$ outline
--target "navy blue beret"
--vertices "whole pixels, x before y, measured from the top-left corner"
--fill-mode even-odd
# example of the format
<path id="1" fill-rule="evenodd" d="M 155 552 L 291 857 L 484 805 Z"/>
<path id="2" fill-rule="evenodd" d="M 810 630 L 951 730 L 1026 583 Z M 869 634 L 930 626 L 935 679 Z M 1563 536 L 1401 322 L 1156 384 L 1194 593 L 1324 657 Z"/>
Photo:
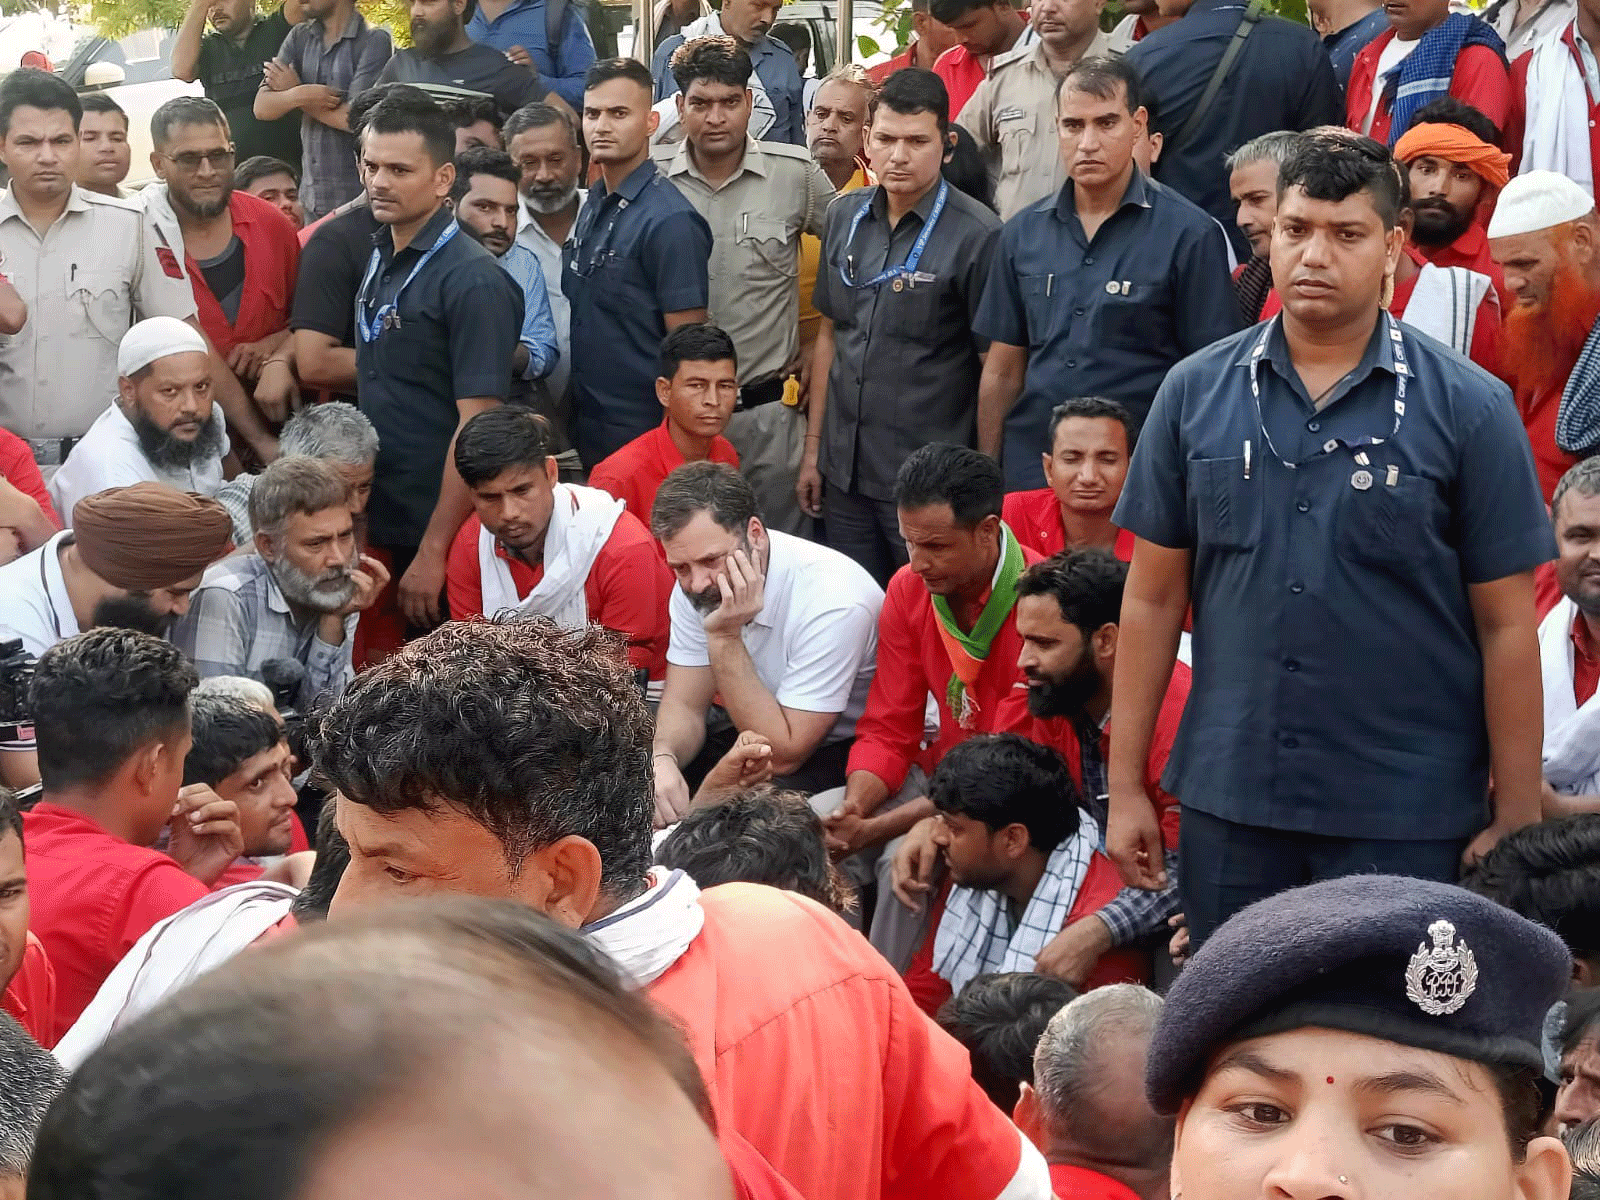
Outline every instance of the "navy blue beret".
<path id="1" fill-rule="evenodd" d="M 1169 992 L 1149 1053 L 1145 1088 L 1157 1111 L 1174 1113 L 1199 1087 L 1214 1052 L 1245 1039 L 1312 1025 L 1363 1034 L 1479 1062 L 1541 1066 L 1541 1029 L 1547 1010 L 1563 995 L 1571 975 L 1570 953 L 1550 930 L 1459 887 L 1397 876 L 1356 875 L 1286 891 L 1243 909 L 1220 927 L 1185 966 Z"/>

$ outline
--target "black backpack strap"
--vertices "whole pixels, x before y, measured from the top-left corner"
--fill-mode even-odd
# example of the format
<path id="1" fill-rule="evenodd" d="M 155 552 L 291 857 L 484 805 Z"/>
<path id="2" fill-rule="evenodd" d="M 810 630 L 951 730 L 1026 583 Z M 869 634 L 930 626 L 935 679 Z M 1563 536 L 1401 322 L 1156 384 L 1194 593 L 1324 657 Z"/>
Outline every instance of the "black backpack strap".
<path id="1" fill-rule="evenodd" d="M 568 0 L 545 0 L 546 8 L 546 22 L 547 44 L 551 59 L 559 74 L 561 67 L 560 56 L 563 25 L 568 6 Z"/>
<path id="2" fill-rule="evenodd" d="M 1264 14 L 1266 0 L 1251 0 L 1197 105 L 1172 142 L 1172 146 L 1181 146 L 1187 143 L 1207 116 L 1231 70 L 1238 58 L 1249 35 Z"/>

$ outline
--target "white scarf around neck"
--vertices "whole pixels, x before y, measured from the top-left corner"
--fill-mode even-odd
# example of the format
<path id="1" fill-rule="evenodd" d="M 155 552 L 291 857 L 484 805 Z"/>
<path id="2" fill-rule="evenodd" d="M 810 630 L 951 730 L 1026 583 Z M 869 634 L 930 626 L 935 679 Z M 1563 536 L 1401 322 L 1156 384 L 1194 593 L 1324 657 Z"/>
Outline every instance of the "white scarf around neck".
<path id="1" fill-rule="evenodd" d="M 622 975 L 626 984 L 636 990 L 646 988 L 677 962 L 704 927 L 705 913 L 699 902 L 700 889 L 684 871 L 653 866 L 646 891 L 611 914 L 582 928 L 581 932 L 612 961 Z"/>
<path id="2" fill-rule="evenodd" d="M 1579 611 L 1571 599 L 1565 596 L 1542 621 L 1538 630 L 1544 713 L 1543 775 L 1555 791 L 1569 796 L 1600 793 L 1600 691 L 1580 707 L 1574 692 L 1574 650 L 1571 634 Z"/>
<path id="3" fill-rule="evenodd" d="M 1479 307 L 1485 296 L 1491 294 L 1492 282 L 1489 277 L 1464 267 L 1441 268 L 1432 263 L 1423 263 L 1400 321 L 1450 347 L 1463 356 L 1469 356 Z"/>
<path id="4" fill-rule="evenodd" d="M 1565 26 L 1540 40 L 1534 47 L 1528 67 L 1525 93 L 1529 101 L 1519 174 L 1540 168 L 1565 175 L 1592 194 L 1595 182 L 1589 128 L 1589 96 L 1584 72 L 1562 37 Z"/>
<path id="5" fill-rule="evenodd" d="M 625 508 L 625 503 L 598 489 L 559 483 L 554 488 L 552 514 L 544 545 L 544 573 L 527 597 L 520 597 L 508 563 L 496 552 L 497 540 L 487 529 L 480 529 L 478 545 L 482 610 L 490 618 L 506 612 L 547 617 L 563 629 L 575 629 L 589 623 L 585 584 L 597 557 Z"/>

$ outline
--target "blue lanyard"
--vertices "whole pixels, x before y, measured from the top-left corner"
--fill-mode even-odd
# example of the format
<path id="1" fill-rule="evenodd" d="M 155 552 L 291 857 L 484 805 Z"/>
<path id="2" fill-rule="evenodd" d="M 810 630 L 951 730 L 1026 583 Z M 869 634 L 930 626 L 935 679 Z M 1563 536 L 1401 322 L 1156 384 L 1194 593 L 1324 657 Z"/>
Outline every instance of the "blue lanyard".
<path id="1" fill-rule="evenodd" d="M 920 233 L 903 263 L 893 267 L 886 267 L 870 280 L 858 281 L 854 278 L 854 258 L 850 251 L 853 246 L 858 229 L 871 204 L 871 197 L 858 209 L 848 229 L 845 245 L 846 255 L 838 269 L 841 281 L 848 288 L 865 288 L 876 287 L 891 280 L 895 280 L 895 291 L 901 290 L 905 279 L 915 277 L 923 253 L 946 204 L 949 190 L 948 183 L 941 179 L 934 203 Z"/>
<path id="2" fill-rule="evenodd" d="M 1398 434 L 1404 416 L 1407 381 L 1410 371 L 1405 359 L 1402 336 L 1399 324 L 1386 310 L 1383 314 L 1391 349 L 1391 360 L 1396 380 L 1394 402 L 1394 426 L 1387 436 L 1368 436 L 1349 441 L 1339 438 L 1332 438 L 1322 444 L 1316 453 L 1303 460 L 1288 460 L 1278 451 L 1265 424 L 1260 398 L 1258 369 L 1272 331 L 1280 321 L 1281 315 L 1275 316 L 1264 327 L 1253 348 L 1249 363 L 1250 383 L 1261 432 L 1266 445 L 1276 459 L 1286 468 L 1293 469 L 1344 448 L 1359 451 L 1364 447 L 1381 445 Z M 1355 455 L 1362 466 L 1369 465 L 1363 452 Z M 1245 471 L 1248 479 L 1248 446 L 1247 442 Z"/>
<path id="3" fill-rule="evenodd" d="M 398 304 L 405 290 L 431 259 L 458 231 L 460 225 L 452 218 L 441 232 L 436 241 L 417 261 L 390 301 L 379 307 L 369 320 L 364 314 L 373 301 L 369 291 L 381 262 L 381 250 L 375 246 L 358 292 L 355 317 L 361 339 L 367 343 L 374 342 L 384 327 L 399 327 Z"/>

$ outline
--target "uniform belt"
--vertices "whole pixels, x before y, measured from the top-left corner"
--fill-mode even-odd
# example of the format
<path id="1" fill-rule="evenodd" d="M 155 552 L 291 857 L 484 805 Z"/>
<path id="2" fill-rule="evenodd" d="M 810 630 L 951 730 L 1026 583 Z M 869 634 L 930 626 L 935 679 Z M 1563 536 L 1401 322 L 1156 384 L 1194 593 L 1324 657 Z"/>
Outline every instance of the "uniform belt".
<path id="1" fill-rule="evenodd" d="M 76 436 L 44 439 L 25 439 L 38 466 L 60 466 L 80 439 Z"/>
<path id="2" fill-rule="evenodd" d="M 782 400 L 784 389 L 784 378 L 779 374 L 764 381 L 743 385 L 740 390 L 738 410 L 744 411 Z"/>

